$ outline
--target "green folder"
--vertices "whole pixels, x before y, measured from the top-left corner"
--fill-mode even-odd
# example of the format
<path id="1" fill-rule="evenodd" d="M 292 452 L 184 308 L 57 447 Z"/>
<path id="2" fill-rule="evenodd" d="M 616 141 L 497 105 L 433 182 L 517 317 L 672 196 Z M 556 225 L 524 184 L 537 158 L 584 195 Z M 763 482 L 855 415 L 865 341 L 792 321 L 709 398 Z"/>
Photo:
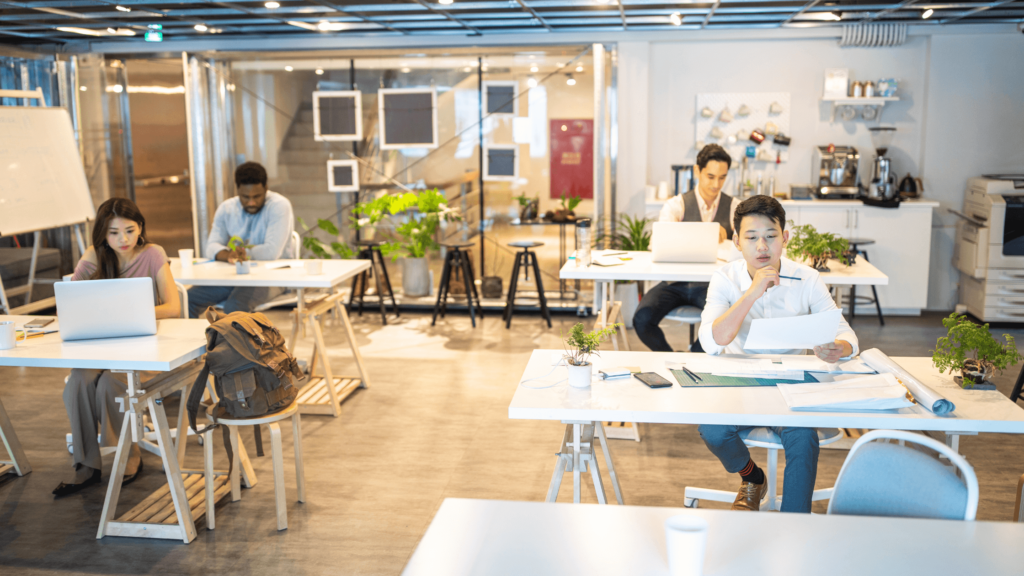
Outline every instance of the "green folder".
<path id="1" fill-rule="evenodd" d="M 754 378 L 713 375 L 709 373 L 696 373 L 702 380 L 695 383 L 683 370 L 672 369 L 671 371 L 681 387 L 741 387 L 764 386 L 774 386 L 780 383 L 786 384 L 805 383 L 815 383 L 819 382 L 809 372 L 805 371 L 803 381 L 766 378 Z"/>

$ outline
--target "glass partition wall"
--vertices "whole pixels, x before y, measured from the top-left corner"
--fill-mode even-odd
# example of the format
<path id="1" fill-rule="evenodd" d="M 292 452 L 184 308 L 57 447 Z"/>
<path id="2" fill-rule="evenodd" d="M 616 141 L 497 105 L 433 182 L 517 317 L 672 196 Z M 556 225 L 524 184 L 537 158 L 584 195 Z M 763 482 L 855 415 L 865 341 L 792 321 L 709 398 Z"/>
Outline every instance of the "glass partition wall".
<path id="1" fill-rule="evenodd" d="M 550 222 L 563 219 L 561 196 L 581 199 L 574 210 L 577 217 L 608 216 L 594 204 L 610 205 L 612 164 L 608 148 L 614 117 L 608 114 L 607 95 L 614 92 L 613 60 L 591 45 L 547 47 L 399 50 L 367 52 L 233 53 L 187 56 L 187 62 L 206 64 L 202 75 L 217 75 L 227 88 L 227 119 L 218 126 L 214 123 L 196 124 L 196 105 L 190 110 L 194 160 L 196 141 L 213 142 L 215 130 L 230 130 L 231 169 L 243 161 L 258 161 L 268 169 L 269 188 L 290 198 L 297 217 L 313 228 L 318 219 L 331 220 L 339 230 L 340 240 L 354 247 L 358 240 L 394 238 L 393 223 L 375 229 L 354 227 L 352 207 L 382 194 L 438 188 L 464 220 L 442 227 L 438 240 L 470 242 L 476 277 L 497 276 L 507 291 L 516 249 L 507 244 L 520 239 L 544 242 L 537 250 L 545 290 L 556 307 L 561 296 L 565 306 L 575 307 L 579 301 L 574 285 L 558 283 L 558 269 L 574 248 L 574 226 Z M 313 93 L 358 91 L 362 135 L 343 140 L 317 141 Z M 414 113 L 381 116 L 383 94 L 434 94 L 436 115 L 433 135 L 406 145 L 402 133 L 418 120 Z M 329 192 L 328 161 L 349 160 L 358 164 L 359 192 Z M 429 256 L 435 290 L 443 263 L 443 252 Z M 388 263 L 393 287 L 400 293 L 402 267 Z M 336 240 L 320 230 L 305 231 L 297 224 L 299 233 L 314 234 L 328 242 Z M 528 284 L 520 280 L 520 291 L 537 290 L 531 271 Z M 196 100 L 209 102 L 209 94 L 195 94 Z M 596 108 L 607 112 L 595 120 Z M 188 89 L 201 83 L 190 79 Z M 534 216 L 530 224 L 520 216 Z M 406 298 L 406 303 L 427 303 Z"/>

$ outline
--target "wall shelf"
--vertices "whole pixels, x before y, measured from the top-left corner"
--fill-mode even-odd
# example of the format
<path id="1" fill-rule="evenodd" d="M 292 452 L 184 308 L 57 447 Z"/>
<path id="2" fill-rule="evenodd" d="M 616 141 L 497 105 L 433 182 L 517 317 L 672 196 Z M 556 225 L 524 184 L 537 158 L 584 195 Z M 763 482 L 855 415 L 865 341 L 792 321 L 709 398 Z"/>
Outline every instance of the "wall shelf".
<path id="1" fill-rule="evenodd" d="M 835 122 L 837 108 L 844 106 L 853 106 L 862 108 L 867 107 L 873 107 L 877 108 L 876 118 L 872 119 L 876 121 L 880 120 L 882 111 L 886 103 L 900 101 L 899 97 L 841 97 L 827 96 L 822 98 L 822 102 L 831 102 L 831 107 L 830 122 Z"/>

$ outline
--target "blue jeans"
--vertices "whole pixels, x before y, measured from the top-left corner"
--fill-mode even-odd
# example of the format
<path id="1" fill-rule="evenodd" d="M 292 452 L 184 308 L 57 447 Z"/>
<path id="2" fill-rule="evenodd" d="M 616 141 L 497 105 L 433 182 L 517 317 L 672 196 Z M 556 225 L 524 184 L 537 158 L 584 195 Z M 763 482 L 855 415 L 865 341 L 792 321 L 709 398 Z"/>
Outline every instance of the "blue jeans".
<path id="1" fill-rule="evenodd" d="M 785 453 L 785 466 L 781 512 L 810 513 L 819 453 L 819 442 L 817 432 L 814 428 L 770 427 L 781 438 Z M 700 435 L 711 452 L 717 456 L 729 473 L 739 473 L 750 459 L 750 452 L 738 434 L 751 426 L 720 425 L 700 425 L 699 430 Z"/>
<path id="2" fill-rule="evenodd" d="M 269 301 L 285 291 L 281 288 L 251 287 L 192 286 L 188 291 L 190 318 L 200 318 L 208 307 L 223 304 L 224 313 L 230 313 L 238 311 L 251 312 L 258 306 Z"/>
<path id="3" fill-rule="evenodd" d="M 634 315 L 633 326 L 639 338 L 651 351 L 672 352 L 673 348 L 669 345 L 659 324 L 664 317 L 673 310 L 681 306 L 693 306 L 703 309 L 706 303 L 708 283 L 699 282 L 661 282 L 644 295 Z M 694 341 L 690 351 L 695 353 L 704 352 L 698 341 Z"/>

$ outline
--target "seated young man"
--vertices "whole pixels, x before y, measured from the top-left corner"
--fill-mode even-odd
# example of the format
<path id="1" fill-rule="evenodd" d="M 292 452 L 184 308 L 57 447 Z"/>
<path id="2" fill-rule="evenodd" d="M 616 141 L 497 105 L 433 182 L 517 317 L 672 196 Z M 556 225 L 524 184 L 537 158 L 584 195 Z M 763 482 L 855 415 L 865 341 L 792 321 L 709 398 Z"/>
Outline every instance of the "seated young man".
<path id="1" fill-rule="evenodd" d="M 744 259 L 735 261 L 716 271 L 710 283 L 699 335 L 700 342 L 707 354 L 803 354 L 803 350 L 745 350 L 744 345 L 752 320 L 813 314 L 837 309 L 836 305 L 818 272 L 812 268 L 782 257 L 790 233 L 785 230 L 785 212 L 778 200 L 765 196 L 755 196 L 740 203 L 736 208 L 734 222 L 736 233 L 734 242 Z M 810 512 L 819 452 L 817 433 L 813 428 L 775 427 L 775 431 L 781 439 L 786 453 L 781 512 Z M 747 427 L 731 425 L 701 425 L 699 431 L 708 448 L 718 457 L 728 472 L 741 474 L 742 483 L 731 509 L 756 511 L 767 490 L 766 475 L 753 461 L 738 433 Z M 845 319 L 841 319 L 834 342 L 814 347 L 814 355 L 829 363 L 855 355 L 858 349 L 858 339 Z"/>

